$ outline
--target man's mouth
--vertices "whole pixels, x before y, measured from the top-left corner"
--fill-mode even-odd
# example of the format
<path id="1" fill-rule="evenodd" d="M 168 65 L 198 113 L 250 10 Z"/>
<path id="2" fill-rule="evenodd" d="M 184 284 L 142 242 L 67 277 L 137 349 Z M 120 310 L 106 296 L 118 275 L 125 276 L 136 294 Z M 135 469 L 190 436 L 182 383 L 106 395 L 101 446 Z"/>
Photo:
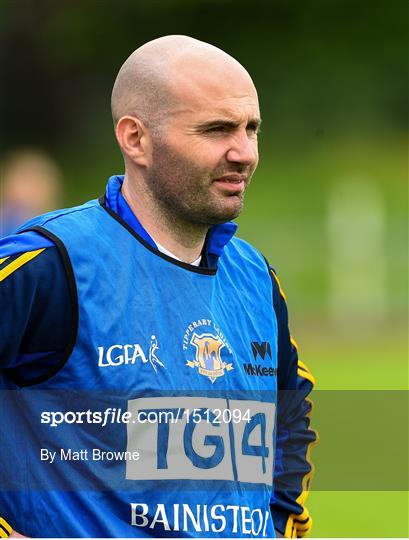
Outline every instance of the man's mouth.
<path id="1" fill-rule="evenodd" d="M 247 175 L 235 174 L 230 174 L 224 175 L 222 177 L 214 179 L 213 183 L 219 186 L 220 188 L 230 192 L 240 192 L 244 191 L 246 183 L 248 178 Z"/>

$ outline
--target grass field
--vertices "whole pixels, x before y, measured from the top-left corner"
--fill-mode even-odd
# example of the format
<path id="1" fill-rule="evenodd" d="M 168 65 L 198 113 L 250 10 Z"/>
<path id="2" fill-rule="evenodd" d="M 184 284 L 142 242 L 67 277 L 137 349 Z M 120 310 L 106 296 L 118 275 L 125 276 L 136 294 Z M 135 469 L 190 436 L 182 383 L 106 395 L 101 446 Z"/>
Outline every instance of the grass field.
<path id="1" fill-rule="evenodd" d="M 301 354 L 316 377 L 318 390 L 374 390 L 374 394 L 380 390 L 403 390 L 408 388 L 408 374 L 406 326 L 401 323 L 400 329 L 396 324 L 381 336 L 350 334 L 348 339 L 337 335 L 318 336 L 309 328 L 299 327 L 299 341 L 301 345 Z M 306 505 L 313 518 L 312 537 L 408 537 L 409 532 L 408 515 L 409 504 L 408 491 L 323 491 L 314 490 L 314 483 Z M 401 426 L 395 419 L 394 430 L 404 430 L 403 439 L 407 448 L 400 452 L 390 448 L 390 459 L 407 460 L 408 423 L 406 410 L 406 425 Z M 334 456 L 333 469 L 334 477 L 338 473 L 337 461 L 343 453 L 341 448 Z M 402 474 L 407 475 L 407 461 L 405 470 L 404 462 Z M 316 447 L 316 457 L 319 458 L 319 447 Z M 319 460 L 314 463 L 319 470 Z M 314 462 L 314 449 L 311 456 Z M 382 462 L 378 466 L 382 470 Z"/>
<path id="2" fill-rule="evenodd" d="M 313 518 L 313 528 L 310 536 L 331 538 L 336 537 L 379 537 L 408 538 L 408 492 L 397 491 L 379 492 L 356 491 L 352 492 L 348 491 L 340 492 L 324 491 L 322 492 L 312 492 L 309 497 L 307 506 Z"/>

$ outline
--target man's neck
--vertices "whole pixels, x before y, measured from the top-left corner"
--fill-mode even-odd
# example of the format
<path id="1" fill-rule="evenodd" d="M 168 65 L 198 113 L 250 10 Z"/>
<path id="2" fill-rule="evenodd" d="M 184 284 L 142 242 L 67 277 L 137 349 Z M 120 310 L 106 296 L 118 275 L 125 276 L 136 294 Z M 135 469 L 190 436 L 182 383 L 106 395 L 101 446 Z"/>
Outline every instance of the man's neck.
<path id="1" fill-rule="evenodd" d="M 129 177 L 125 176 L 121 192 L 132 211 L 149 234 L 155 241 L 182 261 L 191 263 L 199 258 L 202 251 L 208 227 L 185 222 L 174 215 L 170 216 L 150 195 L 146 190 L 142 189 L 135 190 L 134 183 L 129 181 Z"/>

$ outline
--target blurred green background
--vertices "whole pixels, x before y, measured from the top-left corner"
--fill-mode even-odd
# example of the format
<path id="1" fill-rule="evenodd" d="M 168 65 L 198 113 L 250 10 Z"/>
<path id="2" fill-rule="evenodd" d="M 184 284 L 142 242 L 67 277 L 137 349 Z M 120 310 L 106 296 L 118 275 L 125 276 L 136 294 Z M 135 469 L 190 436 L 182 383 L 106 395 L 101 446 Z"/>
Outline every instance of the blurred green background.
<path id="1" fill-rule="evenodd" d="M 0 153 L 23 147 L 35 147 L 46 151 L 61 165 L 65 180 L 65 205 L 73 205 L 102 194 L 107 176 L 122 172 L 121 156 L 115 144 L 110 113 L 110 93 L 117 71 L 129 53 L 144 42 L 166 34 L 186 34 L 213 43 L 236 57 L 250 72 L 259 91 L 263 123 L 260 139 L 261 161 L 247 195 L 245 210 L 239 220 L 239 234 L 260 248 L 277 270 L 288 299 L 292 332 L 300 346 L 301 358 L 315 374 L 318 390 L 404 390 L 408 387 L 407 324 L 407 254 L 407 171 L 407 59 L 408 3 L 400 0 L 255 0 L 251 2 L 239 0 L 84 0 L 76 3 L 70 0 L 0 0 L 1 97 L 0 102 L 1 133 Z M 408 492 L 311 492 L 308 506 L 314 516 L 313 536 L 387 536 L 404 537 L 408 535 Z"/>

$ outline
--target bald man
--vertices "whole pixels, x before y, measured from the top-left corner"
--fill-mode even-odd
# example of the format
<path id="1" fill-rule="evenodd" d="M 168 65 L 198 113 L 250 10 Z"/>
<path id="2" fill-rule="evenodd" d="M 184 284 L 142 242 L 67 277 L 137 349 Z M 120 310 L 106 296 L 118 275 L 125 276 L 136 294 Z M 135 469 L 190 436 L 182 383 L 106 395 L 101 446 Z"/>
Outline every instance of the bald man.
<path id="1" fill-rule="evenodd" d="M 256 89 L 249 75 L 237 61 L 219 49 L 194 39 L 181 36 L 170 36 L 148 43 L 133 53 L 122 66 L 114 85 L 112 96 L 112 110 L 117 139 L 124 157 L 125 171 L 122 193 L 134 213 L 153 238 L 184 261 L 190 262 L 199 259 L 209 227 L 237 218 L 242 208 L 244 192 L 258 163 L 257 132 L 261 121 Z"/>
<path id="2" fill-rule="evenodd" d="M 285 297 L 274 271 L 254 247 L 234 236 L 237 226 L 232 220 L 242 211 L 244 194 L 258 163 L 257 134 L 261 120 L 256 89 L 248 73 L 235 59 L 213 46 L 185 36 L 166 36 L 143 45 L 126 60 L 119 72 L 112 93 L 112 112 L 117 140 L 124 158 L 125 175 L 110 177 L 104 196 L 78 207 L 39 216 L 0 243 L 0 293 L 9 315 L 1 319 L 1 381 L 3 397 L 0 415 L 7 442 L 0 445 L 0 536 L 9 536 L 14 529 L 27 536 L 82 537 L 274 537 L 276 531 L 289 537 L 304 536 L 311 528 L 311 519 L 304 505 L 312 470 L 306 455 L 316 436 L 309 426 L 310 402 L 306 399 L 315 381 L 305 365 L 298 361 L 296 345 L 289 333 Z"/>

